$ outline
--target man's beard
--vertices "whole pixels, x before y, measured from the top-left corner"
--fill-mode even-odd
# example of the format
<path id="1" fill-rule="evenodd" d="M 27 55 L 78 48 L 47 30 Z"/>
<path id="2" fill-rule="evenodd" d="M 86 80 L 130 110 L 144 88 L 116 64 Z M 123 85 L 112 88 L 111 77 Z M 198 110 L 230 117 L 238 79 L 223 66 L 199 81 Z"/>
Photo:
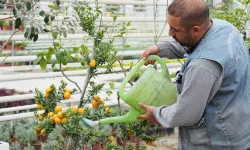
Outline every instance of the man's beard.
<path id="1" fill-rule="evenodd" d="M 177 42 L 182 46 L 187 46 L 185 43 Z"/>
<path id="2" fill-rule="evenodd" d="M 173 37 L 177 43 L 178 42 L 181 46 L 186 46 L 186 44 L 182 42 L 180 42 L 177 38 Z"/>

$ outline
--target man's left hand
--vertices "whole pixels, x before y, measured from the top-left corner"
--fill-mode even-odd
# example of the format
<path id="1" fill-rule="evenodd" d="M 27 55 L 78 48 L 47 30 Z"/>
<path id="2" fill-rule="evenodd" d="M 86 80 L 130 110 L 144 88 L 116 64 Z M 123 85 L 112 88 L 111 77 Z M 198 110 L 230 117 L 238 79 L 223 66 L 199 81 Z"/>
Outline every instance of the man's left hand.
<path id="1" fill-rule="evenodd" d="M 156 124 L 158 123 L 153 113 L 155 109 L 155 108 L 154 106 L 150 106 L 145 104 L 139 103 L 140 106 L 146 110 L 146 114 L 141 115 L 137 116 L 137 119 L 142 119 L 142 118 L 147 120 L 147 123 L 150 124 Z"/>

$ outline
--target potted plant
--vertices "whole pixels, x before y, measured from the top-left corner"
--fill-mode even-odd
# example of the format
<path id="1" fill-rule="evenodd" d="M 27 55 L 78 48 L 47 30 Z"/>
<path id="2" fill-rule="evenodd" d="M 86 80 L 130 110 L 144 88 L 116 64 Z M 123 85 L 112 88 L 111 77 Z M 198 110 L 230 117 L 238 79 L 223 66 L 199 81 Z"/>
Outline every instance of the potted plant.
<path id="1" fill-rule="evenodd" d="M 15 42 L 14 47 L 15 50 L 20 50 L 20 45 L 21 47 L 22 43 Z"/>
<path id="2" fill-rule="evenodd" d="M 144 134 L 142 137 L 143 141 L 147 142 L 146 143 L 146 145 L 151 146 L 153 145 L 153 142 L 158 138 L 156 137 L 160 137 L 156 134 L 152 135 L 148 135 Z"/>
<path id="3" fill-rule="evenodd" d="M 0 20 L 0 26 L 2 30 L 2 25 L 4 21 L 5 20 Z"/>
<path id="4" fill-rule="evenodd" d="M 104 150 L 123 150 L 123 147 L 119 145 L 114 141 L 116 140 L 109 140 L 104 148 Z"/>
<path id="5" fill-rule="evenodd" d="M 3 21 L 2 26 L 2 30 L 8 30 L 8 25 L 6 21 Z"/>
<path id="6" fill-rule="evenodd" d="M 6 47 L 7 50 L 12 50 L 12 41 L 8 41 Z"/>
<path id="7" fill-rule="evenodd" d="M 21 43 L 19 47 L 20 47 L 20 50 L 24 50 L 27 46 L 27 43 L 23 43 L 25 42 Z"/>
<path id="8" fill-rule="evenodd" d="M 42 150 L 42 143 L 39 139 L 38 140 L 36 136 L 33 136 L 33 137 L 30 143 L 34 148 L 36 150 Z"/>
<path id="9" fill-rule="evenodd" d="M 128 123 L 124 124 L 126 123 L 119 123 L 117 127 L 117 143 L 125 148 L 127 141 L 128 137 L 129 138 L 131 130 L 129 129 L 129 125 Z"/>
<path id="10" fill-rule="evenodd" d="M 105 127 L 101 127 L 99 128 L 100 132 L 100 136 L 101 146 L 103 150 L 106 144 L 109 139 L 110 135 L 111 137 L 111 132 L 109 127 L 107 126 L 103 126 Z"/>
<path id="11" fill-rule="evenodd" d="M 32 127 L 34 127 L 33 118 L 32 120 L 28 119 L 24 119 L 26 120 L 19 120 L 17 121 L 15 127 L 16 125 L 16 134 L 17 140 L 20 145 L 20 149 L 23 150 L 26 148 L 31 141 L 33 136 L 34 136 L 34 133 Z"/>

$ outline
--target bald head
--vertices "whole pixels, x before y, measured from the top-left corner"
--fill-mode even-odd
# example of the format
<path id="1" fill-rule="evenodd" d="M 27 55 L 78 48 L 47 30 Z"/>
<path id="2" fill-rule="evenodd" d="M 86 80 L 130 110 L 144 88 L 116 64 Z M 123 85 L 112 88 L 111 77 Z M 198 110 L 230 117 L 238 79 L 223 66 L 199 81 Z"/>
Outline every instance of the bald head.
<path id="1" fill-rule="evenodd" d="M 181 19 L 181 23 L 180 25 L 187 28 L 197 25 L 205 24 L 209 25 L 209 9 L 206 3 L 202 0 L 174 0 L 170 5 L 168 8 L 168 11 L 169 15 L 176 17 L 178 17 Z"/>

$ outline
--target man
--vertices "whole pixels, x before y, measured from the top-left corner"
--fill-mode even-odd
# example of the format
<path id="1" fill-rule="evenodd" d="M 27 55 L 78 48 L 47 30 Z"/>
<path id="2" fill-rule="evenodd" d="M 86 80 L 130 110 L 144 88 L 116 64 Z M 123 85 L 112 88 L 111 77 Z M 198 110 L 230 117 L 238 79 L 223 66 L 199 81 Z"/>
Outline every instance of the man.
<path id="1" fill-rule="evenodd" d="M 144 59 L 151 55 L 158 55 L 162 57 L 175 58 L 183 58 L 185 53 L 187 58 L 176 78 L 177 82 L 178 92 L 177 103 L 170 106 L 155 107 L 142 104 L 138 104 L 147 110 L 146 114 L 138 116 L 137 118 L 143 118 L 147 119 L 148 123 L 159 123 L 167 128 L 175 127 L 179 127 L 179 149 L 184 150 L 245 150 L 250 148 L 250 61 L 248 51 L 240 34 L 235 27 L 228 22 L 216 19 L 211 21 L 209 18 L 209 9 L 205 2 L 201 0 L 174 0 L 168 8 L 168 13 L 169 35 L 175 39 L 175 42 L 160 42 L 155 45 L 150 47 L 142 54 L 140 59 Z M 146 63 L 152 63 L 151 61 Z"/>

